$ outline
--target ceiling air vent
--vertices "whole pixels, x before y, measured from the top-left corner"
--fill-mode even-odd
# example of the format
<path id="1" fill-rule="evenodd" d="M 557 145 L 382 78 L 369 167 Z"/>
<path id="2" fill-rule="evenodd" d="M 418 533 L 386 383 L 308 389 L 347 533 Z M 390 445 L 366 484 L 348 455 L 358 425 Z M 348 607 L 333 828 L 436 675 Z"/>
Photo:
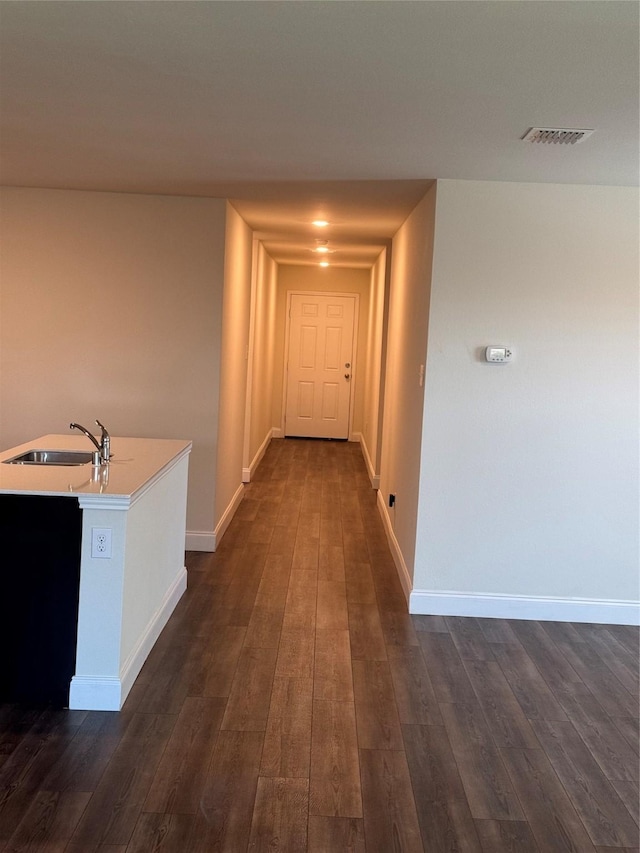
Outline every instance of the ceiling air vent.
<path id="1" fill-rule="evenodd" d="M 575 144 L 581 142 L 595 132 L 593 129 L 548 128 L 533 127 L 528 130 L 526 134 L 522 137 L 523 141 L 542 143 L 565 144 Z"/>

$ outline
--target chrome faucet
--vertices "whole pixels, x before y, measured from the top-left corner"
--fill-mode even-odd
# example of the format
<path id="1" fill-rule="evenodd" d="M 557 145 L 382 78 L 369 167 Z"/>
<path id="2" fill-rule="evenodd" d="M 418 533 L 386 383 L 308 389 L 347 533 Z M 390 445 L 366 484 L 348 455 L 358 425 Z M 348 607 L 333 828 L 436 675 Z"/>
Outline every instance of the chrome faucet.
<path id="1" fill-rule="evenodd" d="M 76 423 L 70 423 L 70 429 L 77 429 L 87 436 L 97 449 L 99 464 L 108 464 L 110 457 L 110 436 L 105 427 L 96 419 L 96 424 L 101 428 L 101 440 L 99 443 L 90 431 L 81 425 Z"/>

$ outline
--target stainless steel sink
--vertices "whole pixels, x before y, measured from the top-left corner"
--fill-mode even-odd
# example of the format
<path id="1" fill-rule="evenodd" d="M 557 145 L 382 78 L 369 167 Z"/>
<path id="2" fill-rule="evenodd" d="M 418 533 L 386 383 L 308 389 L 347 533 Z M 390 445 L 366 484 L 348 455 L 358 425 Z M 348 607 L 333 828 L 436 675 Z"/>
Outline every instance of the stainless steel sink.
<path id="1" fill-rule="evenodd" d="M 5 460 L 5 464 L 36 465 L 77 466 L 92 462 L 94 454 L 90 451 L 58 450 L 45 450 L 35 449 L 23 453 L 10 459 Z"/>

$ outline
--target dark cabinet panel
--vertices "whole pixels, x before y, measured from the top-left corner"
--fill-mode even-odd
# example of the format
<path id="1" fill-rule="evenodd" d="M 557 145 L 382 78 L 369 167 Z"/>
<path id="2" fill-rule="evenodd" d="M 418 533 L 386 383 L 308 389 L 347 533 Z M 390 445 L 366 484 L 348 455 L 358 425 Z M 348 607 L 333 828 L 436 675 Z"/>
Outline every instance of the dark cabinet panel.
<path id="1" fill-rule="evenodd" d="M 76 498 L 12 495 L 0 495 L 0 555 L 2 583 L 0 598 L 0 702 L 50 703 L 63 708 L 68 702 L 70 681 L 75 669 L 79 590 L 82 513 Z"/>

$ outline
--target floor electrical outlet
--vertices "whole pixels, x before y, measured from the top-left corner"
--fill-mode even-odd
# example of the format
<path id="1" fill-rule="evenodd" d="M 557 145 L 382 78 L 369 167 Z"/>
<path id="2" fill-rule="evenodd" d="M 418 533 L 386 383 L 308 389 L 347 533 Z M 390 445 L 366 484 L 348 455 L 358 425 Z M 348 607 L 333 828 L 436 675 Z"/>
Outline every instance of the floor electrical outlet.
<path id="1" fill-rule="evenodd" d="M 91 543 L 91 557 L 96 558 L 111 559 L 112 555 L 112 529 L 108 528 L 92 528 Z"/>

